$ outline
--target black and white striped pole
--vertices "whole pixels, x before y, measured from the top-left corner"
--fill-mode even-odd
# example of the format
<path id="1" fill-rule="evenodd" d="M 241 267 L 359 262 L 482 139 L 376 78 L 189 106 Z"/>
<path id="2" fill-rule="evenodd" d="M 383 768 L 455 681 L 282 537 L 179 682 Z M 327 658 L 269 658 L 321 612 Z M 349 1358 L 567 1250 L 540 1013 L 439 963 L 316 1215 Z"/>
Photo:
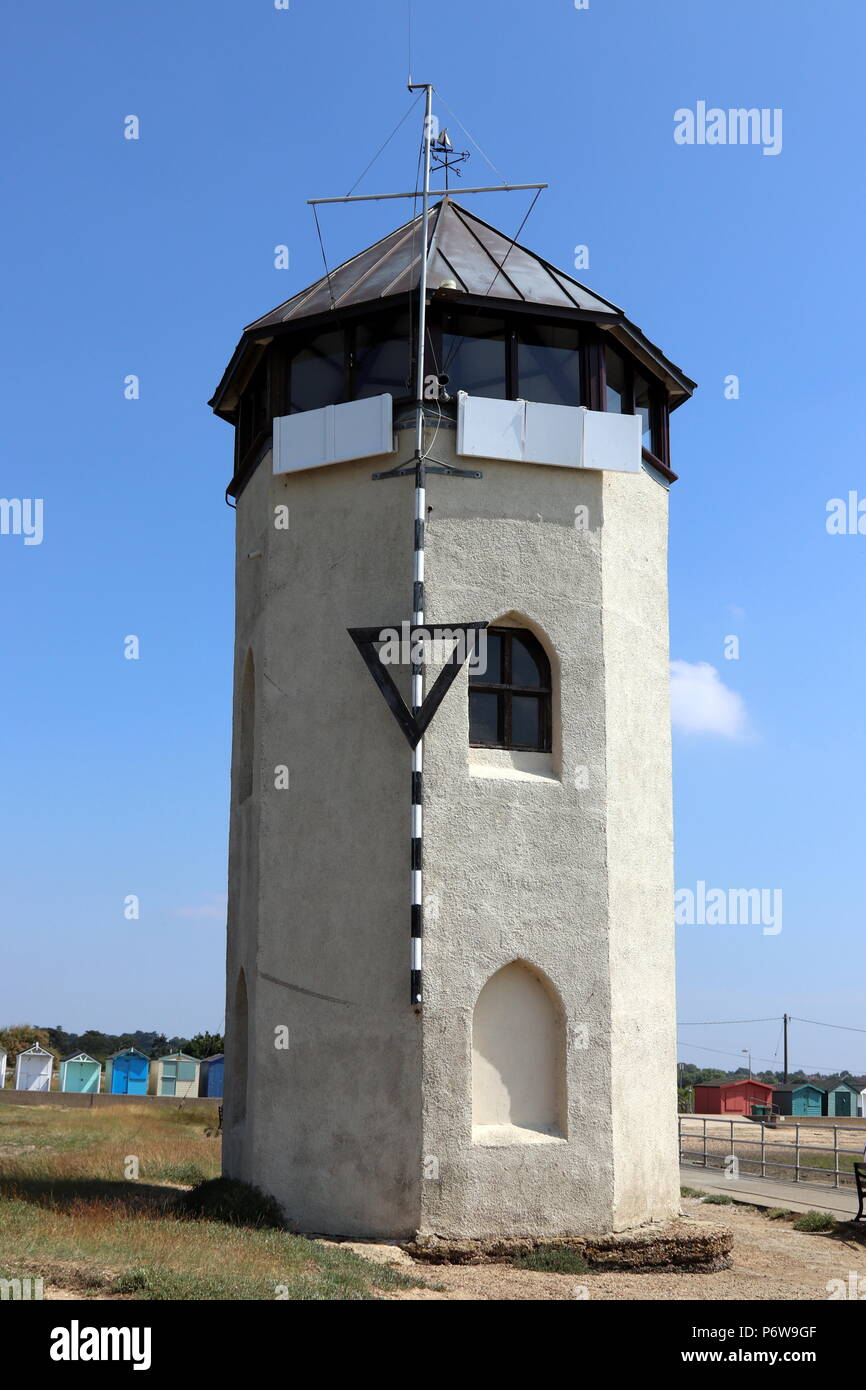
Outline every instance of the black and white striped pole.
<path id="1" fill-rule="evenodd" d="M 427 266 L 432 128 L 432 84 L 424 84 L 425 108 L 423 146 L 423 190 L 416 365 L 415 490 L 413 556 L 413 627 L 423 628 L 425 621 L 424 571 L 425 551 L 426 487 L 424 444 L 424 398 L 427 297 Z M 411 898 L 410 919 L 411 946 L 410 983 L 412 1004 L 419 1007 L 422 1003 L 424 903 L 423 898 L 423 762 L 424 742 L 422 734 L 412 751 L 411 788 Z M 424 647 L 419 643 L 418 659 L 411 664 L 411 705 L 413 715 L 418 718 L 424 699 Z"/>
<path id="2" fill-rule="evenodd" d="M 424 442 L 425 424 L 425 349 L 426 343 L 431 159 L 436 135 L 432 109 L 433 85 L 409 83 L 409 90 L 425 92 L 422 211 L 419 264 L 414 460 L 373 476 L 374 480 L 414 475 L 413 593 L 410 644 L 411 685 L 410 708 L 406 705 L 376 649 L 383 640 L 380 629 L 356 628 L 348 630 L 412 749 L 410 843 L 410 985 L 412 1006 L 420 1009 L 423 999 L 424 869 L 423 842 L 423 733 L 469 654 L 469 633 L 477 636 L 487 625 L 486 621 L 449 625 L 448 632 L 462 635 L 459 660 L 456 648 L 424 699 L 424 645 L 433 635 L 425 630 L 425 561 L 426 477 L 429 472 L 476 479 L 482 476 L 478 470 L 461 468 L 434 458 L 429 464 Z M 418 197 L 416 192 L 309 199 L 311 205 Z M 546 184 L 537 183 L 460 189 L 462 194 L 546 188 Z M 437 159 L 446 172 L 446 189 L 437 191 L 436 196 L 447 195 L 447 171 L 451 160 L 437 148 Z"/>

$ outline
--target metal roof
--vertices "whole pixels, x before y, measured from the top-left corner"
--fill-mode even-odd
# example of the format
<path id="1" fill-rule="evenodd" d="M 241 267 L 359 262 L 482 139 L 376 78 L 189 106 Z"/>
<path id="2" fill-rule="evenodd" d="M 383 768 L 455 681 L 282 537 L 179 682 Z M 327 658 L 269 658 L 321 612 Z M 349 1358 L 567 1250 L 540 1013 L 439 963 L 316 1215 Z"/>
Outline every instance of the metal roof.
<path id="1" fill-rule="evenodd" d="M 428 284 L 433 291 L 444 281 L 456 280 L 458 291 L 469 295 L 576 309 L 595 314 L 621 315 L 623 311 L 474 215 L 448 197 L 430 209 L 428 241 Z M 416 289 L 420 274 L 422 217 L 418 216 L 248 326 L 247 331 L 259 330 L 330 310 L 368 302 Z"/>
<path id="2" fill-rule="evenodd" d="M 477 308 L 479 299 L 518 308 L 541 307 L 563 314 L 574 313 L 594 321 L 666 381 L 673 408 L 689 397 L 696 384 L 627 318 L 623 310 L 472 213 L 448 196 L 430 208 L 427 251 L 428 283 L 431 295 L 442 289 L 444 282 L 454 282 L 449 295 L 458 306 L 462 298 Z M 270 335 L 318 317 L 326 320 L 329 313 L 375 306 L 410 293 L 418 287 L 420 277 L 422 216 L 418 216 L 345 262 L 247 326 L 210 404 L 221 414 L 231 410 L 249 370 Z"/>
<path id="3" fill-rule="evenodd" d="M 774 1091 L 789 1092 L 793 1092 L 802 1089 L 809 1088 L 824 1092 L 826 1088 L 820 1086 L 817 1082 L 805 1081 L 798 1083 L 778 1084 L 772 1083 Z"/>

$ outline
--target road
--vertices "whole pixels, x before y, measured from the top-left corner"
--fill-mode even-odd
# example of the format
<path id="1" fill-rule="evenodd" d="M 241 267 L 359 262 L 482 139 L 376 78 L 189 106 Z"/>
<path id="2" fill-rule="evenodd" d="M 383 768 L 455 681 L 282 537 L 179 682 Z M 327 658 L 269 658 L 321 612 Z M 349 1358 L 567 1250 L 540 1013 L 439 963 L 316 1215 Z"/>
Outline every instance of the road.
<path id="1" fill-rule="evenodd" d="M 856 1216 L 858 1204 L 856 1190 L 852 1189 L 768 1179 L 749 1175 L 736 1179 L 727 1179 L 721 1170 L 683 1163 L 680 1167 L 681 1185 L 709 1192 L 719 1192 L 763 1207 L 783 1207 L 800 1212 L 811 1210 L 828 1211 L 840 1220 L 849 1220 Z"/>

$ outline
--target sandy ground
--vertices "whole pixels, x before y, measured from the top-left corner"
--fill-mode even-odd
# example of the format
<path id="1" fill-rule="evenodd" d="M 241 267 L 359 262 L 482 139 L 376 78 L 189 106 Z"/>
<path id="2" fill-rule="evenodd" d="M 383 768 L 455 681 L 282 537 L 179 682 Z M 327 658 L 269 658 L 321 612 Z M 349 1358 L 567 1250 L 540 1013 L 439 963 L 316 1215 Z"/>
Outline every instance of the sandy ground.
<path id="1" fill-rule="evenodd" d="M 414 1262 L 391 1247 L 377 1247 L 375 1256 L 395 1261 L 402 1270 L 426 1281 L 428 1287 L 382 1295 L 396 1301 L 431 1300 L 662 1300 L 828 1300 L 827 1283 L 834 1278 L 846 1281 L 852 1271 L 866 1282 L 866 1247 L 828 1235 L 795 1232 L 787 1222 L 774 1222 L 744 1206 L 704 1206 L 699 1199 L 683 1199 L 683 1212 L 693 1218 L 730 1226 L 734 1232 L 733 1263 L 731 1270 L 705 1274 L 588 1273 L 584 1275 L 532 1273 L 500 1265 L 472 1266 L 432 1266 Z M 352 1247 L 369 1258 L 373 1253 L 360 1244 Z"/>

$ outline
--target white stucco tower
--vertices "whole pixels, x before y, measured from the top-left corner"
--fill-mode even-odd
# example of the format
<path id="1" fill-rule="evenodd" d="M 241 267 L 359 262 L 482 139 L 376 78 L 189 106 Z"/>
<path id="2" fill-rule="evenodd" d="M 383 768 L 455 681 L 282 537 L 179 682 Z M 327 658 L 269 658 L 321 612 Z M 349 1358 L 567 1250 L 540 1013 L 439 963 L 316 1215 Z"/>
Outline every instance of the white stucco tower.
<path id="1" fill-rule="evenodd" d="M 423 772 L 423 1005 L 410 1000 L 410 746 L 347 630 L 389 628 L 412 618 L 413 534 L 413 415 L 421 229 L 416 218 L 246 329 L 211 404 L 235 428 L 236 626 L 227 981 L 225 1172 L 274 1194 L 297 1230 L 350 1235 L 477 1237 L 601 1233 L 671 1216 L 678 1210 L 667 571 L 669 416 L 695 386 L 621 311 L 448 198 L 432 207 L 427 248 L 425 576 L 427 625 L 488 624 L 485 670 L 462 667 L 425 734 Z"/>

